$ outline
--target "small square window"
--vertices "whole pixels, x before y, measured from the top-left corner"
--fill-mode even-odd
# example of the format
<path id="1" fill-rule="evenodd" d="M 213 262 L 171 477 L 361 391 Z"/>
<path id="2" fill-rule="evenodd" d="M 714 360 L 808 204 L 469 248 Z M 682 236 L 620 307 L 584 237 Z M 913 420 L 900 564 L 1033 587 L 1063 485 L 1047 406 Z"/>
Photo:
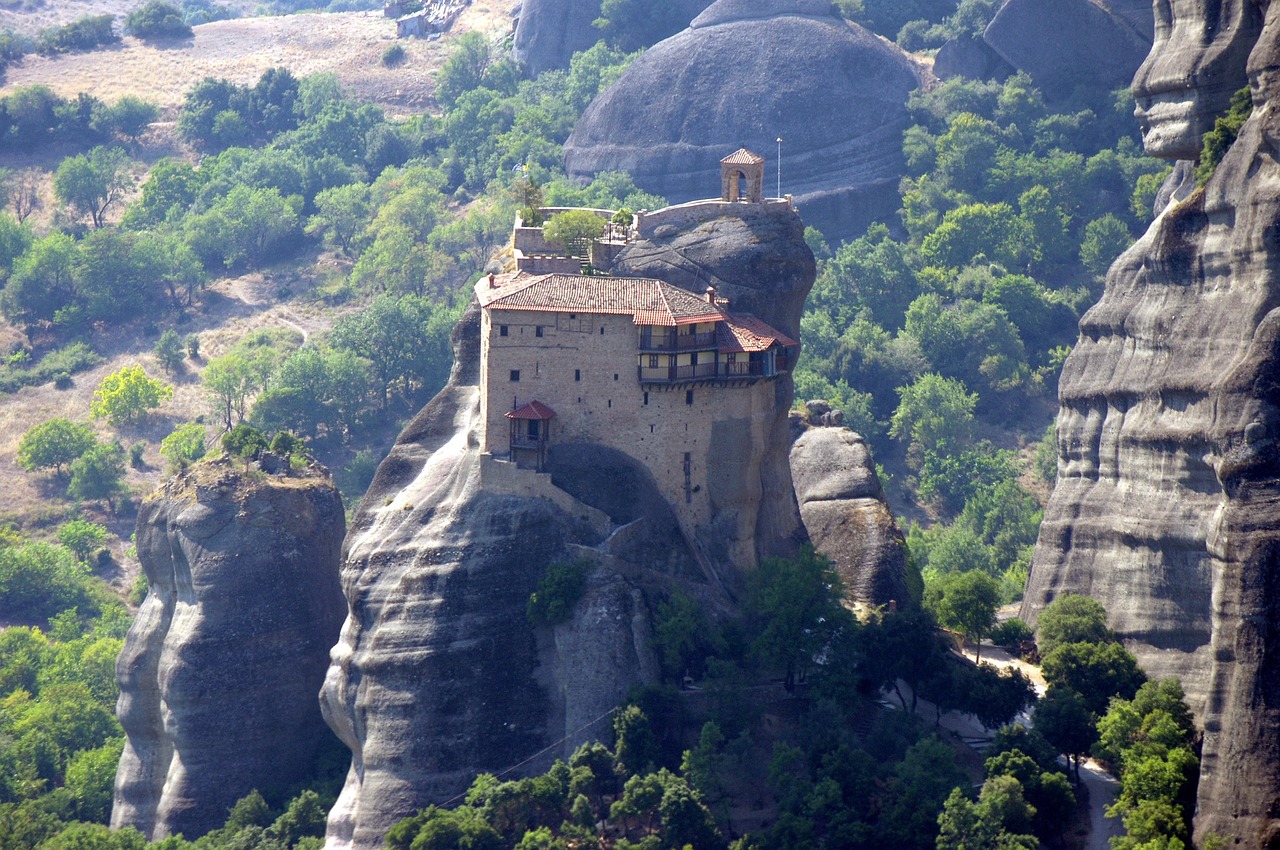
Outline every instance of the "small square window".
<path id="1" fill-rule="evenodd" d="M 619 375 L 620 374 L 616 373 L 614 375 L 614 380 L 617 381 L 619 380 Z"/>
<path id="2" fill-rule="evenodd" d="M 686 405 L 693 405 L 693 397 L 694 395 L 693 390 L 686 390 Z"/>
<path id="3" fill-rule="evenodd" d="M 605 328 L 602 326 L 600 329 L 600 335 L 604 335 L 605 331 Z"/>
<path id="4" fill-rule="evenodd" d="M 510 370 L 510 382 L 520 382 L 520 370 Z"/>
<path id="5" fill-rule="evenodd" d="M 610 408 L 611 408 L 612 404 L 611 399 L 607 401 L 607 407 Z"/>
<path id="6" fill-rule="evenodd" d="M 659 364 L 659 359 L 658 355 L 649 355 L 649 368 L 658 368 Z"/>
<path id="7" fill-rule="evenodd" d="M 570 314 L 569 317 L 570 320 L 576 320 L 576 314 Z"/>
<path id="8" fill-rule="evenodd" d="M 576 369 L 574 371 L 574 381 L 581 381 L 581 374 L 580 370 Z"/>
<path id="9" fill-rule="evenodd" d="M 535 335 L 539 338 L 543 337 L 543 326 L 536 326 L 535 331 Z"/>
<path id="10" fill-rule="evenodd" d="M 643 395 L 643 404 L 647 406 L 649 403 L 649 393 L 645 392 Z"/>
<path id="11" fill-rule="evenodd" d="M 499 332 L 501 337 L 507 337 L 509 332 L 507 325 L 500 325 Z"/>

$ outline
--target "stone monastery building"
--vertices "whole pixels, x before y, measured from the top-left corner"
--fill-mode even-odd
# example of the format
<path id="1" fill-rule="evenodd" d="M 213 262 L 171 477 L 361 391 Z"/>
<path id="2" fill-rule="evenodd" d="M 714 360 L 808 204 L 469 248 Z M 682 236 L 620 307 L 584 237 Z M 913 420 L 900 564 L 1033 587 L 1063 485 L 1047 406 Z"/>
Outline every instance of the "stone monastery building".
<path id="1" fill-rule="evenodd" d="M 587 443 L 613 447 L 645 465 L 689 534 L 709 522 L 715 513 L 729 506 L 716 495 L 742 492 L 742 480 L 759 480 L 758 471 L 744 468 L 759 459 L 751 447 L 765 444 L 779 407 L 788 405 L 790 396 L 778 381 L 793 368 L 800 344 L 752 315 L 737 312 L 709 286 L 703 297 L 657 279 L 522 270 L 480 279 L 475 288 L 481 311 L 481 387 L 482 449 L 493 461 L 542 472 L 552 448 Z M 767 206 L 759 201 L 762 159 L 741 168 L 741 152 L 725 159 L 725 191 L 733 205 Z M 681 206 L 706 205 L 705 214 L 722 216 L 727 198 Z"/>

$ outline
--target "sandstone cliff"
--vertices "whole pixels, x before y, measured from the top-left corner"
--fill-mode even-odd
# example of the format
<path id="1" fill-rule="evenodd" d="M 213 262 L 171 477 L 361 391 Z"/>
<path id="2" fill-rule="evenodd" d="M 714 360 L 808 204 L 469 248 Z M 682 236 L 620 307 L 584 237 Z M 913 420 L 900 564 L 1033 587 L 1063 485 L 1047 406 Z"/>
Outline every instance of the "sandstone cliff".
<path id="1" fill-rule="evenodd" d="M 341 500 L 322 468 L 291 472 L 286 461 L 267 462 L 273 472 L 225 458 L 196 465 L 143 503 L 137 523 L 137 549 L 151 588 L 127 637 L 116 667 L 121 689 L 117 713 L 128 738 L 117 776 L 112 827 L 133 826 L 153 840 L 181 832 L 191 840 L 222 824 L 235 801 L 255 788 L 270 793 L 308 777 L 317 748 L 329 737 L 316 698 L 346 609 L 338 579 L 338 563 L 345 522 Z"/>
<path id="2" fill-rule="evenodd" d="M 515 33 L 513 52 L 514 58 L 535 75 L 545 70 L 567 68 L 573 53 L 590 48 L 601 38 L 602 32 L 591 24 L 600 16 L 601 0 L 523 0 Z M 684 21 L 691 20 L 710 4 L 711 0 L 678 0 L 677 5 Z"/>
<path id="3" fill-rule="evenodd" d="M 1276 116 L 1280 4 L 1176 2 L 1157 5 L 1156 44 L 1134 83 L 1149 152 L 1183 159 L 1199 149 L 1199 135 L 1224 108 L 1230 93 L 1250 80 L 1256 110 L 1207 186 L 1182 200 L 1174 199 L 1142 238 L 1112 266 L 1103 298 L 1081 320 L 1081 336 L 1060 377 L 1059 476 L 1036 547 L 1023 614 L 1030 618 L 1060 592 L 1085 592 L 1107 605 L 1114 627 L 1152 675 L 1179 675 L 1206 733 L 1195 831 L 1231 836 L 1238 847 L 1280 847 L 1280 742 L 1276 663 L 1280 602 L 1275 528 L 1280 527 L 1275 435 L 1280 425 L 1280 386 L 1276 384 L 1280 253 L 1274 236 L 1280 223 L 1280 171 L 1276 158 L 1280 124 Z"/>
<path id="4" fill-rule="evenodd" d="M 868 447 L 862 437 L 845 427 L 817 427 L 804 430 L 791 448 L 790 463 L 794 486 L 804 524 L 815 549 L 831 558 L 850 599 L 872 605 L 909 604 L 911 598 L 907 583 L 905 541 L 884 498 Z"/>
<path id="5" fill-rule="evenodd" d="M 1107 91 L 1127 86 L 1152 44 L 1151 3 L 1147 0 L 1006 0 L 983 34 L 985 44 L 1013 67 L 1028 73 L 1049 100 L 1065 98 L 1080 86 L 1095 91 Z"/>
<path id="6" fill-rule="evenodd" d="M 474 308 L 454 330 L 455 368 L 448 385 L 406 428 L 380 469 L 352 524 L 341 573 L 350 609 L 321 696 L 326 719 L 354 754 L 348 780 L 329 820 L 328 848 L 376 848 L 389 825 L 420 808 L 454 798 L 477 771 L 543 771 L 552 758 L 566 756 L 584 739 L 608 736 L 608 711 L 637 683 L 654 681 L 657 673 L 648 635 L 652 594 L 677 585 L 714 610 L 729 611 L 745 564 L 729 562 L 713 543 L 749 532 L 757 556 L 791 553 L 805 538 L 788 476 L 786 420 L 791 382 L 778 381 L 777 440 L 766 447 L 721 440 L 711 464 L 724 472 L 716 515 L 706 532 L 683 537 L 647 469 L 622 452 L 593 445 L 552 446 L 545 474 L 497 463 L 479 452 L 479 313 Z M 738 309 L 749 310 L 789 334 L 796 334 L 802 304 L 815 275 L 798 217 L 780 206 L 778 215 L 748 222 L 729 218 L 687 227 L 662 240 L 632 244 L 619 259 L 619 270 L 652 274 L 701 292 L 713 275 Z M 580 558 L 591 564 L 587 591 L 567 623 L 535 629 L 526 618 L 526 602 L 550 563 Z"/>
<path id="7" fill-rule="evenodd" d="M 639 186 L 677 203 L 707 196 L 706 188 L 719 186 L 719 159 L 742 145 L 773 161 L 782 137 L 782 192 L 795 196 L 807 221 L 832 236 L 852 234 L 873 218 L 891 214 L 898 207 L 897 184 L 904 171 L 900 138 L 908 123 L 905 99 L 920 83 L 920 73 L 909 57 L 894 45 L 834 15 L 826 0 L 718 0 L 692 22 L 690 28 L 652 47 L 588 107 L 565 146 L 566 168 L 572 177 L 587 178 L 602 170 L 627 170 Z M 776 163 L 770 162 L 764 190 L 776 192 Z"/>

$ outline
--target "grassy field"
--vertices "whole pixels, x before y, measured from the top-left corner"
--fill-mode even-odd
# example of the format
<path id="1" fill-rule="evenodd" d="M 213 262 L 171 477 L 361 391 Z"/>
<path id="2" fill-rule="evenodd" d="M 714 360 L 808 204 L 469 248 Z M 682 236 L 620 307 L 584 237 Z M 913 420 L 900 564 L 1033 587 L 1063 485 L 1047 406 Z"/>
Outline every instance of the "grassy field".
<path id="1" fill-rule="evenodd" d="M 286 66 L 297 76 L 333 71 L 357 98 L 382 105 L 392 115 L 408 115 L 432 108 L 435 73 L 447 56 L 449 37 L 434 41 L 401 39 L 408 61 L 392 70 L 381 65 L 382 51 L 395 42 L 395 22 L 376 11 L 243 18 L 195 26 L 193 39 L 151 44 L 128 37 L 111 49 L 47 58 L 31 54 L 7 70 L 0 96 L 16 87 L 43 83 L 64 97 L 86 92 L 110 102 L 130 94 L 157 102 L 171 118 L 187 91 L 204 77 L 221 77 L 240 84 L 253 83 L 270 67 Z M 473 30 L 500 37 L 511 30 L 510 2 L 476 0 L 456 22 L 450 36 Z M 88 11 L 138 5 L 134 2 L 79 3 Z"/>

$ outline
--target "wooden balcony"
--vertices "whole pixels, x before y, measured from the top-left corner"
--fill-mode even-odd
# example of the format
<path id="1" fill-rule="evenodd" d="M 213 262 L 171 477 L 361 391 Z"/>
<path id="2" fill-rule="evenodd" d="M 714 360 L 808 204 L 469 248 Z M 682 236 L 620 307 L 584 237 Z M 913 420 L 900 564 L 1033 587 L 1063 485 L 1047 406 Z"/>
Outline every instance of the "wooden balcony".
<path id="1" fill-rule="evenodd" d="M 725 379 L 771 377 L 786 371 L 777 364 L 772 372 L 766 372 L 766 363 L 761 361 L 751 362 L 742 361 L 734 363 L 710 363 L 691 365 L 656 367 L 638 367 L 638 379 L 640 383 L 680 383 L 684 382 Z"/>
<path id="2" fill-rule="evenodd" d="M 700 350 L 710 350 L 716 348 L 716 335 L 714 331 L 710 332 L 690 334 L 654 334 L 644 330 L 640 335 L 639 347 L 642 352 L 670 352 Z"/>

